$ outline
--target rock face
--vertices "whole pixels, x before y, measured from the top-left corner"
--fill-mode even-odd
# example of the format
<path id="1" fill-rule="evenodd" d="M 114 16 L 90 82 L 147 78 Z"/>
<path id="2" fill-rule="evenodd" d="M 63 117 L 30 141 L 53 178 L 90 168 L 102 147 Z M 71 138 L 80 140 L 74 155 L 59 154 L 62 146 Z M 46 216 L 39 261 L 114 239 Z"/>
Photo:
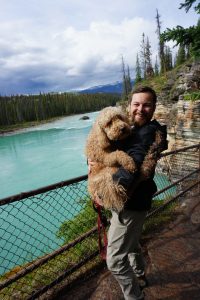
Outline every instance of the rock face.
<path id="1" fill-rule="evenodd" d="M 195 101 L 185 101 L 183 95 L 188 93 L 190 91 L 200 91 L 200 63 L 196 63 L 196 64 L 185 66 L 184 70 L 179 70 L 176 76 L 168 80 L 167 84 L 162 90 L 158 97 L 158 103 L 155 116 L 160 122 L 167 125 L 168 130 L 169 150 L 173 150 L 189 146 L 200 143 L 200 99 Z M 175 170 L 174 177 L 179 178 L 195 168 L 199 167 L 199 152 L 194 150 L 185 152 L 180 155 L 172 155 L 170 159 L 171 170 Z"/>
<path id="2" fill-rule="evenodd" d="M 171 145 L 172 149 L 177 149 L 188 146 L 200 143 L 200 100 L 194 101 L 196 102 L 182 100 L 180 96 L 180 99 L 177 104 L 177 113 L 176 120 L 174 128 L 171 128 L 171 132 L 168 133 L 171 134 Z M 199 166 L 199 151 L 191 150 L 178 155 L 172 156 L 171 163 L 173 166 L 173 173 L 177 179 L 177 174 L 181 173 L 181 177 L 187 174 Z"/>
<path id="3" fill-rule="evenodd" d="M 166 83 L 163 86 L 161 91 L 158 95 L 158 102 L 162 103 L 165 105 L 172 105 L 172 104 L 177 102 L 179 98 L 179 96 L 185 93 L 187 93 L 191 91 L 199 91 L 200 89 L 200 61 L 197 61 L 192 63 L 188 63 L 181 67 L 177 70 L 173 70 L 167 73 L 166 75 L 168 79 Z"/>
<path id="4" fill-rule="evenodd" d="M 180 69 L 176 72 L 170 72 L 168 75 L 169 79 L 158 95 L 158 101 L 157 108 L 155 113 L 155 117 L 162 123 L 167 125 L 168 129 L 169 139 L 170 143 L 169 146 L 170 150 L 173 148 L 178 148 L 198 143 L 200 142 L 200 99 L 195 101 L 183 101 L 183 95 L 191 91 L 200 91 L 200 62 L 194 62 L 196 63 L 186 64 Z"/>
<path id="5" fill-rule="evenodd" d="M 174 150 L 189 146 L 200 143 L 200 100 L 194 101 L 184 101 L 180 95 L 179 97 L 179 101 L 171 106 L 169 111 L 166 108 L 166 106 L 158 105 L 158 110 L 155 115 L 158 120 L 162 123 L 168 125 L 168 137 L 169 145 L 168 150 Z M 187 150 L 186 152 L 182 152 L 176 155 L 169 155 L 168 160 L 169 169 L 171 176 L 171 180 L 174 181 L 181 178 L 191 172 L 195 169 L 199 167 L 199 157 L 200 150 L 194 149 L 192 150 Z M 193 177 L 194 178 L 198 176 L 196 173 Z"/>
<path id="6" fill-rule="evenodd" d="M 159 119 L 161 123 L 167 124 L 168 128 L 169 146 L 170 151 L 174 148 L 178 149 L 179 148 L 196 144 L 200 142 L 200 100 L 192 101 L 184 101 L 180 95 L 178 103 L 172 105 L 167 111 L 165 106 L 164 108 L 162 105 L 158 106 L 158 111 L 155 115 L 157 119 Z"/>
<path id="7" fill-rule="evenodd" d="M 175 134 L 176 139 L 176 143 L 184 145 L 188 145 L 198 143 L 200 142 L 200 100 L 194 101 L 195 102 L 189 101 L 183 101 L 181 96 L 180 99 L 177 104 L 177 115 L 175 124 L 175 128 L 176 136 Z"/>

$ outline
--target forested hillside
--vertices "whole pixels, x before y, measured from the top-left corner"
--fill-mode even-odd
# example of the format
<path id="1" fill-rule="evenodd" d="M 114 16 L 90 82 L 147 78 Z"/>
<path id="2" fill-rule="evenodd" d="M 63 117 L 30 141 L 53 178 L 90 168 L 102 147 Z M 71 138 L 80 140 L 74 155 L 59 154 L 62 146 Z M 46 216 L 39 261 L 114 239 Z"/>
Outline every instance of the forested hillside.
<path id="1" fill-rule="evenodd" d="M 61 94 L 51 94 L 29 95 L 25 96 L 25 95 L 6 97 L 0 97 L 0 128 L 16 124 L 22 124 L 26 122 L 48 120 L 55 117 L 65 116 L 73 114 L 83 113 L 88 112 L 97 111 L 109 105 L 114 106 L 121 96 L 117 94 L 83 94 L 63 93 Z"/>

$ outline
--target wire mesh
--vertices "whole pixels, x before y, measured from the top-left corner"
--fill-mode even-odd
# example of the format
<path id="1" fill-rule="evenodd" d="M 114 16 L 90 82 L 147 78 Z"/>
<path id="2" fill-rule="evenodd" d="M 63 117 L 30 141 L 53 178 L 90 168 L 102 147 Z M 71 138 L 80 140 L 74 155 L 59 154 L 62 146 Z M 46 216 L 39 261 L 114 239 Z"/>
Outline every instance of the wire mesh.
<path id="1" fill-rule="evenodd" d="M 0 245 L 0 299 L 35 299 L 52 288 L 54 286 L 56 287 L 64 280 L 69 283 L 74 277 L 74 272 L 78 270 L 87 271 L 91 266 L 98 252 L 98 236 L 96 223 L 97 215 L 93 208 L 87 192 L 87 176 L 78 180 L 72 180 L 52 186 L 41 189 L 42 192 L 33 192 L 27 193 L 0 200 L 0 232 L 1 236 Z M 153 201 L 153 210 L 164 207 L 164 204 L 176 198 L 180 191 L 184 192 L 185 187 L 199 180 L 199 144 L 191 149 L 165 155 L 160 159 L 157 165 L 155 179 L 158 187 L 158 191 L 155 195 Z M 159 212 L 151 217 L 151 221 L 147 220 L 144 230 L 152 230 L 158 222 L 157 218 L 162 215 L 162 220 L 166 219 L 159 209 Z M 174 212 L 167 213 L 167 218 Z M 90 264 L 86 264 L 89 260 Z"/>
<path id="2" fill-rule="evenodd" d="M 17 284 L 13 283 L 9 288 L 3 289 L 0 295 L 1 299 L 7 299 L 7 295 L 12 295 L 14 292 L 15 298 L 26 299 L 29 295 L 30 290 L 32 291 L 39 286 L 48 284 L 65 270 L 73 266 L 78 263 L 80 258 L 89 255 L 98 249 L 98 243 L 95 237 L 91 235 L 89 244 L 83 241 L 74 246 L 73 250 L 68 250 L 67 255 L 62 253 L 54 258 L 48 257 L 52 253 L 58 249 L 63 245 L 72 241 L 96 225 L 96 214 L 93 209 L 87 193 L 87 179 L 74 183 L 23 199 L 6 204 L 0 206 L 0 232 L 1 236 L 0 247 L 0 270 L 1 278 L 0 287 L 2 288 L 5 281 L 11 279 L 25 269 L 25 274 L 30 268 L 31 263 L 34 269 L 36 263 L 38 270 L 18 280 Z M 45 266 L 41 269 L 42 262 L 37 265 L 37 260 L 47 258 Z M 16 291 L 21 285 L 21 290 Z M 26 284 L 26 288 L 22 287 Z"/>

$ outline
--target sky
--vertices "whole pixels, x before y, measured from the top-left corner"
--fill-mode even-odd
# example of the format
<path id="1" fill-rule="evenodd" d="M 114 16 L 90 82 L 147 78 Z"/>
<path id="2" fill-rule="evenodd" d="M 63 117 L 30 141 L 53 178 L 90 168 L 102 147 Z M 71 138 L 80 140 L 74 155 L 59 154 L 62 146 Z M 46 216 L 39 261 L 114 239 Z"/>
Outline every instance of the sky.
<path id="1" fill-rule="evenodd" d="M 121 60 L 123 55 L 125 64 L 129 66 L 132 78 L 134 78 L 136 56 L 139 52 L 143 33 L 150 39 L 153 63 L 158 51 L 158 40 L 156 32 L 156 9 L 158 9 L 162 26 L 161 31 L 179 25 L 186 27 L 197 24 L 198 16 L 192 7 L 187 14 L 184 9 L 179 9 L 180 3 L 185 0 L 56 0 L 0 0 L 0 95 L 29 94 L 52 92 L 61 92 L 79 90 L 98 85 L 113 83 L 122 79 L 122 69 Z M 169 46 L 174 45 L 170 41 Z"/>

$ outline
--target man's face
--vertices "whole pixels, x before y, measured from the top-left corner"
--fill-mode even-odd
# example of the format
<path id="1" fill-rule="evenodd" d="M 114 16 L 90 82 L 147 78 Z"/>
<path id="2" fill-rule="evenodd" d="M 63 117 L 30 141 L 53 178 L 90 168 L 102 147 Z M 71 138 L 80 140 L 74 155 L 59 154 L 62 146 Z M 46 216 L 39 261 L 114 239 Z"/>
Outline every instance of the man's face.
<path id="1" fill-rule="evenodd" d="M 149 93 L 135 93 L 137 94 L 133 94 L 131 103 L 129 107 L 129 109 L 130 115 L 134 124 L 134 125 L 141 126 L 142 126 L 151 120 L 152 117 L 155 110 L 155 105 L 152 99 L 152 95 Z"/>

